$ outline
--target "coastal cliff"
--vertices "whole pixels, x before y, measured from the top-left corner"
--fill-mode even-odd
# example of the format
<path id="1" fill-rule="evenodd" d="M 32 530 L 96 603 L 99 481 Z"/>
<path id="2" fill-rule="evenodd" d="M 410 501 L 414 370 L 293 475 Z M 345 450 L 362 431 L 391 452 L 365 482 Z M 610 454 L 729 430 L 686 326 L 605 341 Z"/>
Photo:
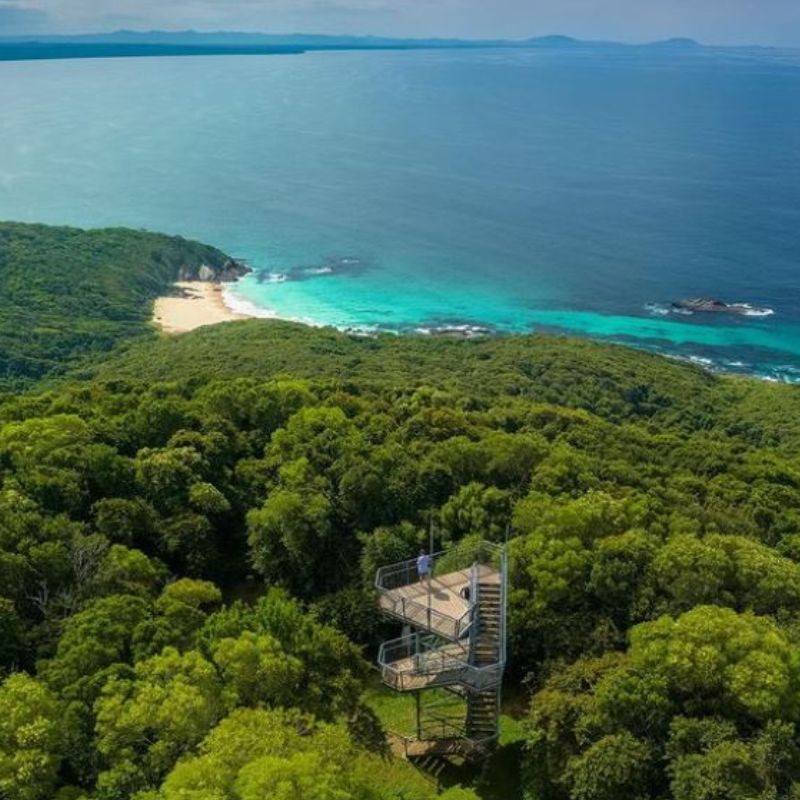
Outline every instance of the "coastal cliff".
<path id="1" fill-rule="evenodd" d="M 219 284 L 235 282 L 252 271 L 248 266 L 241 262 L 225 257 L 223 263 L 189 263 L 181 268 L 176 278 L 176 282 L 191 282 L 195 281 Z"/>

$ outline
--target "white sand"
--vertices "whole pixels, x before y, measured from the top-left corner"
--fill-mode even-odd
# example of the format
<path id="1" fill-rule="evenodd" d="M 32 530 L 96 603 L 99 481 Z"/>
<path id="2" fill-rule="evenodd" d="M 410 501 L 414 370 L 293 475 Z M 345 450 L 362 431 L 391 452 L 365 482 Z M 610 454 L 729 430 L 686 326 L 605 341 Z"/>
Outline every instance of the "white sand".
<path id="1" fill-rule="evenodd" d="M 223 286 L 208 282 L 179 282 L 174 285 L 181 291 L 179 296 L 162 297 L 155 300 L 153 320 L 163 332 L 170 334 L 184 333 L 204 326 L 249 318 L 248 314 L 235 312 L 225 303 L 223 295 Z"/>

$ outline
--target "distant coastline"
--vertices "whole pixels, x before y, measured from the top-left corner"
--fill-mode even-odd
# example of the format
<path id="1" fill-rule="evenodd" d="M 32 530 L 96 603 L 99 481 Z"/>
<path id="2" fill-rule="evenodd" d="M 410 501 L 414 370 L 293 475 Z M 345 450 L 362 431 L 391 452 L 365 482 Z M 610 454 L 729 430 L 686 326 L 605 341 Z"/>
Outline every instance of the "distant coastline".
<path id="1" fill-rule="evenodd" d="M 192 45 L 149 43 L 109 43 L 51 42 L 32 41 L 26 42 L 0 42 L 0 61 L 60 60 L 83 59 L 208 56 L 253 55 L 261 56 L 274 55 L 301 55 L 306 51 L 302 48 L 293 46 L 225 45 L 198 44 Z"/>
<path id="2" fill-rule="evenodd" d="M 690 54 L 700 55 L 720 51 L 761 51 L 773 49 L 760 47 L 727 47 L 707 46 L 689 38 L 676 38 L 653 42 L 635 43 L 579 39 L 562 35 L 551 35 L 520 39 L 417 39 L 365 36 L 336 36 L 312 34 L 297 34 L 287 35 L 262 33 L 175 31 L 121 31 L 102 34 L 0 36 L 0 61 L 202 56 L 235 56 L 301 55 L 310 52 L 328 51 L 427 50 L 474 50 L 492 48 L 525 50 L 616 51 L 636 54 L 640 52 L 683 55 Z"/>

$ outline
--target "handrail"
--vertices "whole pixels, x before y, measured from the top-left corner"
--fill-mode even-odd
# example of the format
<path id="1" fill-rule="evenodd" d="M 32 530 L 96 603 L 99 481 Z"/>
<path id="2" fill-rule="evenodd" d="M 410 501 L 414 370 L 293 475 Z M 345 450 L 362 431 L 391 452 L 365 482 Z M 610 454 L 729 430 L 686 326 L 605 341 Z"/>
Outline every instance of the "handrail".
<path id="1" fill-rule="evenodd" d="M 413 558 L 380 567 L 376 572 L 375 586 L 378 591 L 389 591 L 413 583 L 418 580 L 417 565 L 417 558 Z M 447 552 L 442 550 L 429 555 L 431 575 L 433 574 L 437 560 Z M 400 578 L 397 582 L 395 577 Z"/>
<path id="2" fill-rule="evenodd" d="M 455 617 L 435 609 L 430 606 L 405 597 L 392 597 L 390 593 L 384 593 L 381 604 L 384 612 L 394 615 L 403 621 L 425 627 L 426 629 L 453 641 L 457 641 L 464 637 L 472 626 L 471 607 L 460 617 Z"/>
<path id="3" fill-rule="evenodd" d="M 386 612 L 412 624 L 424 625 L 427 629 L 454 641 L 461 639 L 471 630 L 477 611 L 478 561 L 472 560 L 469 566 L 452 572 L 460 572 L 466 576 L 470 591 L 466 611 L 459 618 L 435 609 L 422 602 L 403 597 L 386 600 L 386 596 L 393 591 L 418 582 L 417 559 L 413 558 L 380 567 L 377 571 L 375 581 L 375 588 L 384 598 L 382 605 Z M 500 555 L 500 562 L 499 566 L 502 570 L 502 560 L 505 546 L 482 540 L 476 546 L 482 551 L 489 551 L 495 556 Z M 440 550 L 430 555 L 430 578 L 435 575 L 437 564 L 442 558 L 453 554 L 453 550 Z"/>
<path id="4" fill-rule="evenodd" d="M 422 738 L 401 734 L 394 731 L 387 731 L 402 745 L 405 758 L 418 757 L 423 754 L 411 752 L 415 743 L 435 746 L 441 743 L 453 746 L 453 753 L 466 757 L 473 757 L 478 753 L 485 752 L 497 740 L 497 736 L 486 737 L 481 739 L 475 739 L 462 735 L 457 735 L 453 732 L 445 732 L 445 736 L 438 736 Z"/>
<path id="5" fill-rule="evenodd" d="M 497 734 L 482 737 L 478 739 L 468 736 L 466 732 L 466 726 L 453 723 L 449 718 L 434 714 L 429 714 L 428 719 L 423 721 L 420 732 L 424 734 L 431 728 L 438 728 L 441 732 L 440 736 L 430 735 L 424 735 L 419 737 L 418 741 L 435 741 L 445 739 L 456 738 L 468 743 L 474 748 L 485 746 L 499 738 Z"/>
<path id="6" fill-rule="evenodd" d="M 442 644 L 433 637 L 416 633 L 385 642 L 381 645 L 378 656 L 378 663 L 382 669 L 384 681 L 399 690 L 419 688 L 416 679 L 430 678 L 430 684 L 460 684 L 473 691 L 480 692 L 499 684 L 502 676 L 502 667 L 500 663 L 478 666 L 470 663 L 468 650 L 465 646 L 457 644 Z"/>
<path id="7" fill-rule="evenodd" d="M 471 628 L 472 622 L 474 601 L 470 601 L 466 611 L 458 618 L 433 608 L 424 603 L 404 597 L 394 599 L 389 608 L 383 603 L 384 610 L 399 617 L 405 621 L 424 625 L 429 630 L 453 640 L 458 640 L 464 637 Z M 379 568 L 376 575 L 375 584 L 377 590 L 384 597 L 392 591 L 418 582 L 417 559 L 410 559 Z M 430 577 L 435 573 L 436 563 L 447 551 L 438 551 L 430 556 Z"/>
<path id="8" fill-rule="evenodd" d="M 379 592 L 389 591 L 418 581 L 417 564 L 417 558 L 412 558 L 379 567 L 376 574 L 375 587 Z M 429 555 L 431 575 L 435 574 L 437 562 L 446 556 L 451 556 L 454 550 L 439 550 Z M 483 540 L 476 545 L 491 552 L 496 556 L 505 553 L 505 546 L 500 544 Z M 460 570 L 453 570 L 453 572 L 465 572 L 478 561 L 471 555 L 469 561 L 469 566 L 465 566 Z"/>
<path id="9" fill-rule="evenodd" d="M 499 628 L 500 642 L 500 663 L 504 668 L 507 662 L 507 625 L 508 583 L 508 554 L 507 547 L 504 547 L 501 557 L 500 584 L 501 589 L 500 608 L 500 624 Z"/>

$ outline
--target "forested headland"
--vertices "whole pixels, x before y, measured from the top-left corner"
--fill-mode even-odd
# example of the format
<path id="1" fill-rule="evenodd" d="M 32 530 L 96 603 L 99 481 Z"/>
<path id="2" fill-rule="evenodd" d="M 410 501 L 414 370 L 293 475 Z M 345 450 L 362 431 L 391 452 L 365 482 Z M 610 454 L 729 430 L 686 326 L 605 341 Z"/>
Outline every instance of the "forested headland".
<path id="1" fill-rule="evenodd" d="M 388 633 L 375 609 L 372 584 L 375 567 L 415 555 L 433 524 L 439 546 L 450 548 L 479 537 L 501 542 L 510 529 L 511 587 L 508 685 L 519 735 L 497 755 L 519 768 L 517 797 L 529 800 L 768 800 L 800 796 L 800 390 L 710 374 L 700 369 L 618 346 L 540 336 L 463 341 L 392 337 L 363 338 L 268 320 L 230 323 L 171 338 L 160 336 L 147 323 L 151 301 L 181 273 L 228 263 L 223 253 L 187 241 L 128 231 L 88 232 L 6 224 L 0 228 L 0 639 L 0 798 L 11 800 L 296 800 L 473 800 L 499 797 L 487 781 L 463 772 L 463 786 L 443 790 L 388 750 L 385 723 L 368 700 L 374 646 Z"/>
<path id="2" fill-rule="evenodd" d="M 213 274 L 219 274 L 230 265 L 230 260 L 217 249 L 176 237 L 123 229 L 88 230 L 0 222 L 0 387 L 23 387 L 33 380 L 64 371 L 65 367 L 82 357 L 108 351 L 123 340 L 147 332 L 154 298 L 168 293 L 175 280 L 196 278 L 203 265 Z"/>

